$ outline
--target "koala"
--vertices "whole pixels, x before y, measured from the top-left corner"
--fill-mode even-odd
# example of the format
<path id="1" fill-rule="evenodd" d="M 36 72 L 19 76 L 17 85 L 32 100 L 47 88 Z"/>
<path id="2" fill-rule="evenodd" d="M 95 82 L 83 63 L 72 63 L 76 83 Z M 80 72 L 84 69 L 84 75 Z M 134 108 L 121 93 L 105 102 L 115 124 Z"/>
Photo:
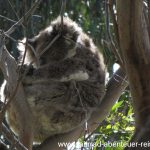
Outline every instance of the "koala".
<path id="1" fill-rule="evenodd" d="M 42 142 L 47 138 L 52 136 L 61 134 L 69 132 L 85 123 L 90 117 L 93 112 L 96 111 L 97 107 L 100 103 L 103 96 L 105 92 L 105 73 L 106 67 L 104 63 L 104 60 L 102 55 L 89 36 L 83 32 L 81 28 L 73 21 L 65 16 L 63 19 L 63 25 L 61 22 L 61 18 L 59 17 L 52 22 L 48 27 L 43 30 L 36 36 L 31 39 L 24 39 L 18 44 L 18 48 L 20 52 L 18 63 L 18 66 L 23 59 L 23 56 L 26 48 L 26 54 L 23 67 L 22 73 L 23 75 L 25 69 L 29 68 L 27 73 L 22 82 L 27 100 L 33 116 L 33 134 L 35 142 Z M 11 104 L 7 110 L 7 121 L 14 133 L 18 135 L 19 130 L 16 112 Z M 7 88 L 7 82 L 5 86 Z"/>

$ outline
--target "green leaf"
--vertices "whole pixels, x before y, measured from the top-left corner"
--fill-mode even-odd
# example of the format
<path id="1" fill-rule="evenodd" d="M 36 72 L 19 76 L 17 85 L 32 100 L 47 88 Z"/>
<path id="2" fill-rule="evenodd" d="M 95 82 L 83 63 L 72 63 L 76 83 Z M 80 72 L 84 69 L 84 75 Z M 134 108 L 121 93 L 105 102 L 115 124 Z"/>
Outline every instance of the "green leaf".
<path id="1" fill-rule="evenodd" d="M 122 105 L 123 101 L 121 101 L 117 102 L 112 108 L 112 111 L 114 111 Z"/>

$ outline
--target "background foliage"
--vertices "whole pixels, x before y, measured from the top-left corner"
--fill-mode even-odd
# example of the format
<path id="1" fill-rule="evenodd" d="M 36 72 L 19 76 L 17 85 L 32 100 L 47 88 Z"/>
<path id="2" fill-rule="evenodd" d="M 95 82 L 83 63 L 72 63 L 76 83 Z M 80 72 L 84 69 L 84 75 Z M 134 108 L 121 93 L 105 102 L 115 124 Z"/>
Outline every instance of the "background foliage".
<path id="1" fill-rule="evenodd" d="M 107 15 L 105 10 L 106 7 L 105 0 L 68 0 L 66 5 L 66 9 L 64 15 L 69 17 L 75 21 L 82 27 L 85 32 L 91 36 L 96 44 L 104 54 L 106 63 L 108 68 L 109 76 L 108 78 L 112 76 L 113 72 L 113 66 L 116 61 L 111 49 L 110 49 L 108 45 L 109 41 L 106 29 L 106 17 Z M 103 142 L 114 142 L 118 141 L 127 142 L 130 138 L 134 130 L 134 118 L 132 109 L 131 105 L 130 94 L 129 89 L 127 89 L 113 107 L 109 115 L 99 126 L 89 140 L 105 143 Z M 59 15 L 60 11 L 61 4 L 61 0 L 43 0 L 34 14 L 31 18 L 29 22 L 23 25 L 27 28 L 26 32 L 23 27 L 19 27 L 16 32 L 14 32 L 12 36 L 14 40 L 7 38 L 6 45 L 13 55 L 13 56 L 17 58 L 18 54 L 16 46 L 17 46 L 17 42 L 15 40 L 21 39 L 25 36 L 31 37 L 35 35 L 42 29 L 49 24 L 54 19 Z M 15 21 L 16 21 L 24 15 L 34 2 L 34 0 L 21 0 L 23 1 L 17 0 L 0 0 L 0 29 L 6 31 L 9 27 L 13 25 Z M 103 147 L 94 147 L 94 150 L 100 150 L 102 149 L 111 150 L 114 148 L 107 147 L 103 148 Z M 111 23 L 111 17 L 110 20 L 109 25 L 112 36 L 113 36 L 113 26 Z M 84 140 L 81 138 L 81 143 Z M 3 138 L 2 141 L 6 142 Z M 118 148 L 120 150 L 124 148 Z"/>

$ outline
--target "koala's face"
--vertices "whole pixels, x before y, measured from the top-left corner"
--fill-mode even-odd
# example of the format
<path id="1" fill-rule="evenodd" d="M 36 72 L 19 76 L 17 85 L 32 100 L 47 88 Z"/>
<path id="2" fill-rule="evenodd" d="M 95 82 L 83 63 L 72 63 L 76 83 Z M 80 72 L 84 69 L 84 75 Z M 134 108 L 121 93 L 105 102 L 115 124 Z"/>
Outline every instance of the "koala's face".
<path id="1" fill-rule="evenodd" d="M 63 29 L 62 31 L 61 28 L 61 26 L 60 19 L 58 19 L 55 21 L 48 27 L 44 30 L 40 32 L 37 36 L 32 39 L 30 39 L 28 40 L 29 44 L 33 47 L 36 54 L 41 60 L 48 61 L 48 60 L 53 61 L 58 61 L 74 55 L 75 54 L 74 50 L 76 46 L 76 43 L 79 32 L 74 29 L 74 23 L 72 23 L 71 25 L 70 20 L 66 19 L 64 21 Z M 60 29 L 61 30 L 61 35 L 60 33 Z M 45 63 L 47 62 L 42 62 Z"/>

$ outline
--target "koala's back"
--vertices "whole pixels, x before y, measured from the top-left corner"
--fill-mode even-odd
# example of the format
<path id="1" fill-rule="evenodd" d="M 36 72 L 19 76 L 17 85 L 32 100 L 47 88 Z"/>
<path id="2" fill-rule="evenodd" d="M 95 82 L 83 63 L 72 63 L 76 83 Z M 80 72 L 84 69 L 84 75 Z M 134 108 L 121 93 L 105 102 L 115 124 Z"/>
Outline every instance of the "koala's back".
<path id="1" fill-rule="evenodd" d="M 24 87 L 28 102 L 33 114 L 33 123 L 35 124 L 34 129 L 34 135 L 35 141 L 42 141 L 48 137 L 54 135 L 64 133 L 70 131 L 83 123 L 87 120 L 88 120 L 92 112 L 96 110 L 97 106 L 100 101 L 101 98 L 104 93 L 104 87 L 99 85 L 96 85 L 96 83 L 92 83 L 85 81 L 80 82 L 80 81 L 76 83 L 77 88 L 78 86 L 79 91 L 73 86 L 75 86 L 73 82 L 61 83 L 51 82 L 50 86 L 49 83 L 41 85 L 37 84 L 35 84 L 31 86 L 26 86 Z M 17 133 L 19 132 L 18 129 L 17 119 L 15 114 L 16 114 L 15 110 L 11 106 L 8 110 L 7 115 L 7 119 L 14 132 Z"/>
<path id="2" fill-rule="evenodd" d="M 27 76 L 23 82 L 25 93 L 30 107 L 33 114 L 34 131 L 34 135 L 35 141 L 41 141 L 50 136 L 63 133 L 68 132 L 84 123 L 87 119 L 88 120 L 92 112 L 95 111 L 103 96 L 105 90 L 104 86 L 105 82 L 105 67 L 102 56 L 94 45 L 91 41 L 90 38 L 81 31 L 76 31 L 74 26 L 68 26 L 64 24 L 64 25 L 68 30 L 64 31 L 65 36 L 70 36 L 75 44 L 73 47 L 63 36 L 59 38 L 54 45 L 54 47 L 51 47 L 39 60 L 40 64 L 39 68 L 34 68 L 33 73 Z M 48 34 L 47 36 L 48 29 L 45 30 L 36 37 L 36 44 L 35 51 L 37 53 L 46 47 L 47 40 L 45 38 L 51 39 L 53 34 L 59 32 L 57 28 L 59 22 L 55 21 L 53 28 L 50 32 L 50 38 Z M 14 109 L 11 105 L 7 112 L 7 119 L 10 125 L 17 134 L 19 132 L 17 120 L 16 116 L 17 112 L 16 113 Z M 32 59 L 31 54 L 27 60 Z M 72 21 L 68 23 L 73 24 Z"/>

